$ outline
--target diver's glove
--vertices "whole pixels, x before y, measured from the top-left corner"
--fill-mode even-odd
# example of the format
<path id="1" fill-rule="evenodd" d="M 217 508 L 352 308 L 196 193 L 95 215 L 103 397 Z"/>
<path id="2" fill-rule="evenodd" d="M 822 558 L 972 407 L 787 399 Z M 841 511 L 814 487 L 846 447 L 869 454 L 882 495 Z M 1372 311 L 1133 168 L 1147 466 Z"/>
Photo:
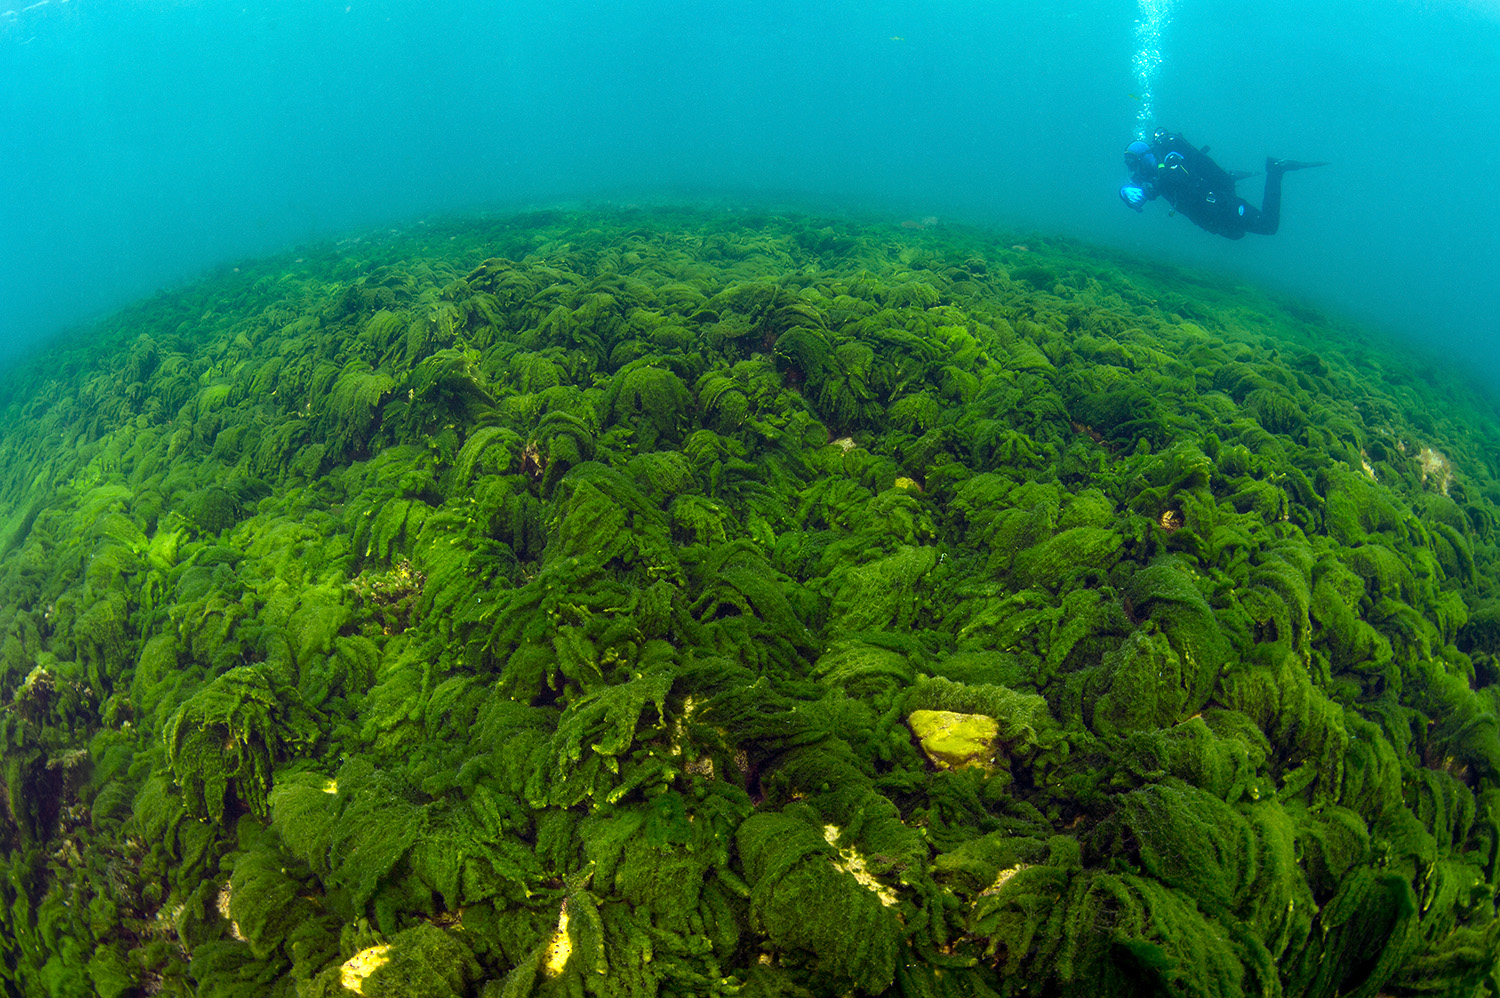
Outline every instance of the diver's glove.
<path id="1" fill-rule="evenodd" d="M 1145 191 L 1141 187 L 1128 184 L 1121 186 L 1119 193 L 1120 197 L 1125 204 L 1140 213 L 1147 199 Z"/>

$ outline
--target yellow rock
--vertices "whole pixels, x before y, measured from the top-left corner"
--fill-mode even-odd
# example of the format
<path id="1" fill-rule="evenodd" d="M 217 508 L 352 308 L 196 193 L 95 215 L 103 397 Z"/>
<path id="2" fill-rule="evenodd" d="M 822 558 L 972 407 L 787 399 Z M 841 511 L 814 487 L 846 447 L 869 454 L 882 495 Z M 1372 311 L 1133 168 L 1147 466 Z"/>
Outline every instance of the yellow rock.
<path id="1" fill-rule="evenodd" d="M 910 492 L 922 492 L 920 485 L 913 479 L 906 477 L 899 477 L 895 479 L 894 486 Z"/>
<path id="2" fill-rule="evenodd" d="M 547 978 L 555 978 L 562 973 L 571 955 L 571 942 L 568 931 L 569 921 L 566 899 L 560 908 L 560 914 L 556 929 L 549 943 L 544 963 L 544 973 Z"/>
<path id="3" fill-rule="evenodd" d="M 907 723 L 918 739 L 924 752 L 938 767 L 952 769 L 976 766 L 988 768 L 993 764 L 997 750 L 998 723 L 994 718 L 984 715 L 928 710 L 916 710 L 907 719 Z"/>
<path id="4" fill-rule="evenodd" d="M 347 989 L 357 994 L 363 994 L 363 980 L 388 961 L 391 948 L 389 944 L 379 944 L 360 951 L 343 964 L 341 968 L 341 983 Z"/>

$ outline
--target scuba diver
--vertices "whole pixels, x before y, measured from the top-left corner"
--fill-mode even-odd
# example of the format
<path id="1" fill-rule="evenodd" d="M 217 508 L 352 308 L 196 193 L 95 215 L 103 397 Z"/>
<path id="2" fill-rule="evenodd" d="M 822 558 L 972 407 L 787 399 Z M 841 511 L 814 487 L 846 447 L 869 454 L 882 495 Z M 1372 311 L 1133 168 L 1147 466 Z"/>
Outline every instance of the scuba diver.
<path id="1" fill-rule="evenodd" d="M 1259 210 L 1235 194 L 1235 182 L 1252 174 L 1226 171 L 1208 156 L 1208 147 L 1194 148 L 1183 136 L 1157 128 L 1150 144 L 1140 141 L 1131 142 L 1124 155 L 1132 179 L 1120 189 L 1120 199 L 1139 213 L 1147 201 L 1161 197 L 1205 231 L 1238 240 L 1248 233 L 1272 235 L 1278 230 L 1282 179 L 1285 172 L 1328 164 L 1323 162 L 1305 162 L 1267 158 L 1262 204 Z"/>

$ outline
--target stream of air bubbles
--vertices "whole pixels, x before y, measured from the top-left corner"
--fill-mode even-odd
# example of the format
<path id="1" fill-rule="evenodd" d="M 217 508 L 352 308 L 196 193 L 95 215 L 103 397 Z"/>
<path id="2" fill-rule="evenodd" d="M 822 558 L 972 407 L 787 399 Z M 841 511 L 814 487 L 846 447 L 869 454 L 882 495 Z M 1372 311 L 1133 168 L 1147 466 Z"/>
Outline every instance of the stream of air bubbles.
<path id="1" fill-rule="evenodd" d="M 1162 35 L 1170 20 L 1173 0 L 1139 0 L 1139 16 L 1135 23 L 1136 50 L 1133 60 L 1133 69 L 1136 80 L 1136 96 L 1139 102 L 1135 135 L 1138 140 L 1147 140 L 1153 130 L 1154 116 L 1154 84 L 1162 61 L 1161 44 Z"/>

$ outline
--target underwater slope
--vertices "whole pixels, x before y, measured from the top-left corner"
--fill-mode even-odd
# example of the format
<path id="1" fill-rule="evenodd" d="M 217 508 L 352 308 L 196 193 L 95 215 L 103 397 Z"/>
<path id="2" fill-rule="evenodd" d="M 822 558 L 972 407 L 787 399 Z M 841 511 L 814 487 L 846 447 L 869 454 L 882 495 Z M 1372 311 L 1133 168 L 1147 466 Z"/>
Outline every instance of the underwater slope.
<path id="1" fill-rule="evenodd" d="M 1071 244 L 978 232 L 681 210 L 532 215 L 421 229 L 244 267 L 132 309 L 10 379 L 0 428 L 0 684 L 5 806 L 0 822 L 0 973 L 19 994 L 264 996 L 785 995 L 1497 995 L 1500 671 L 1495 413 L 1419 362 L 1252 291 L 1129 266 Z"/>

